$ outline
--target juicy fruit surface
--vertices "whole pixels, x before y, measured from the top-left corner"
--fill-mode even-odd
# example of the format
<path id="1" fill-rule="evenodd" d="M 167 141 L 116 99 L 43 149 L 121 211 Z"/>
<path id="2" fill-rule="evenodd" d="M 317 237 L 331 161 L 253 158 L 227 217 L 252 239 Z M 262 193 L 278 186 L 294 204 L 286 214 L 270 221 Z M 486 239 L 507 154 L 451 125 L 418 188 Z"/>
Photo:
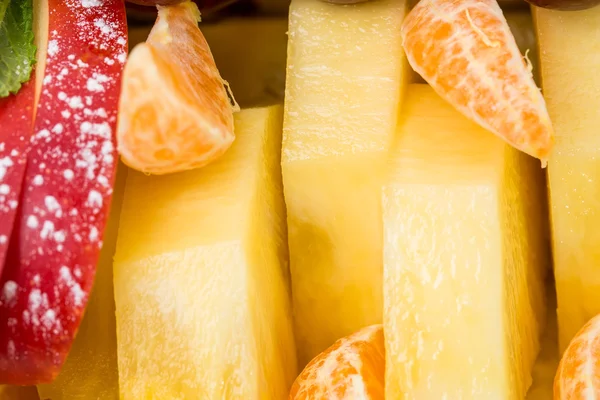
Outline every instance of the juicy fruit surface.
<path id="1" fill-rule="evenodd" d="M 600 32 L 600 7 L 575 13 L 560 12 L 536 8 L 534 14 L 540 50 L 540 64 L 544 92 L 547 98 L 548 108 L 556 130 L 556 153 L 550 158 L 548 176 L 553 242 L 554 265 L 558 303 L 559 344 L 561 353 L 581 327 L 590 319 L 600 312 L 600 213 L 598 202 L 600 195 L 600 173 L 598 123 L 598 111 L 600 107 L 600 78 L 596 72 L 600 69 L 600 54 L 598 47 Z M 583 35 L 590 40 L 580 41 Z"/>
<path id="2" fill-rule="evenodd" d="M 1 275 L 9 245 L 17 212 L 19 197 L 26 168 L 26 156 L 27 144 L 32 131 L 35 99 L 35 75 L 32 73 L 32 80 L 24 85 L 21 89 L 19 95 L 0 100 L 0 126 L 4 127 L 0 135 L 0 275 Z"/>
<path id="3" fill-rule="evenodd" d="M 589 321 L 577 334 L 570 343 L 565 351 L 559 364 L 554 383 L 554 400 L 592 400 L 600 397 L 600 316 L 596 316 Z"/>
<path id="4" fill-rule="evenodd" d="M 93 289 L 85 313 L 74 342 L 66 361 L 58 376 L 52 383 L 45 385 L 38 385 L 38 390 L 42 399 L 61 400 L 84 399 L 91 394 L 103 400 L 119 400 L 118 382 L 114 292 L 113 293 L 113 276 L 112 269 L 115 250 L 118 225 L 127 171 L 126 167 L 121 164 L 118 169 L 114 190 L 112 205 L 103 241 L 103 246 L 100 256 Z"/>
<path id="5" fill-rule="evenodd" d="M 300 366 L 304 365 L 339 338 L 350 334 L 365 326 L 381 322 L 382 298 L 382 270 L 380 210 L 380 174 L 393 132 L 404 83 L 408 75 L 398 33 L 406 10 L 406 1 L 382 0 L 354 6 L 339 6 L 311 0 L 293 0 L 290 12 L 290 17 L 283 153 L 282 164 L 289 231 L 290 262 L 296 333 Z"/>
<path id="6" fill-rule="evenodd" d="M 32 384 L 51 381 L 57 374 L 68 352 L 82 316 L 93 281 L 107 213 L 110 204 L 116 159 L 113 133 L 115 126 L 121 71 L 126 56 L 125 11 L 123 2 L 115 0 L 88 3 L 74 0 L 48 0 L 50 34 L 48 38 L 46 64 L 25 178 L 28 185 L 22 196 L 22 206 L 14 235 L 0 284 L 3 294 L 0 312 L 0 381 L 16 384 Z"/>
<path id="7" fill-rule="evenodd" d="M 595 7 L 599 5 L 600 1 L 596 0 L 525 0 L 528 2 L 538 7 L 567 11 L 574 11 L 583 10 Z"/>
<path id="8" fill-rule="evenodd" d="M 286 239 L 280 170 L 282 107 L 246 110 L 236 116 L 236 142 L 223 158 L 203 169 L 158 177 L 129 172 L 115 258 L 115 287 L 120 388 L 123 399 L 197 399 L 284 399 L 296 374 L 296 362 L 292 328 L 288 281 Z"/>
<path id="9" fill-rule="evenodd" d="M 197 25 L 201 16 L 195 4 L 187 1 L 179 5 L 159 8 L 158 19 L 146 42 L 138 45 L 132 50 L 125 69 L 119 111 L 118 148 L 124 162 L 132 168 L 147 173 L 162 174 L 186 170 L 203 166 L 221 156 L 230 146 L 234 139 L 232 106 L 207 43 Z"/>
<path id="10" fill-rule="evenodd" d="M 544 164 L 549 157 L 553 144 L 553 130 L 543 97 L 533 81 L 532 75 L 521 55 L 500 8 L 495 0 L 423 0 L 416 5 L 408 16 L 402 28 L 403 45 L 411 66 L 445 99 L 462 113 L 516 148 L 541 160 Z"/>
<path id="11" fill-rule="evenodd" d="M 522 399 L 531 383 L 531 370 L 539 349 L 539 335 L 545 324 L 544 281 L 548 260 L 543 235 L 543 191 L 541 171 L 532 159 L 518 152 L 462 116 L 425 85 L 410 85 L 390 162 L 390 175 L 383 190 L 384 253 L 384 321 L 386 340 L 386 396 L 392 398 L 458 398 L 464 396 L 476 398 Z"/>
<path id="12" fill-rule="evenodd" d="M 383 400 L 384 394 L 385 354 L 383 330 L 383 325 L 374 325 L 362 329 L 355 333 L 337 341 L 330 347 L 312 360 L 305 368 L 295 381 L 290 392 L 289 400 L 308 400 L 317 399 L 340 400 L 344 399 L 365 400 Z"/>

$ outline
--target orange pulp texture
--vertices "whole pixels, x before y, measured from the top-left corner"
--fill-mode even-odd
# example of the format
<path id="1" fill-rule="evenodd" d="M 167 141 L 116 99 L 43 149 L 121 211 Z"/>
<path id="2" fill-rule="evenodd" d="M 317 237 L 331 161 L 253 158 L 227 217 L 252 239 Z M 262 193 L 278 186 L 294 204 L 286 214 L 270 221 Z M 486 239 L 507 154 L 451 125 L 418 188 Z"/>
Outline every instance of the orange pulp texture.
<path id="1" fill-rule="evenodd" d="M 600 314 L 589 321 L 572 340 L 564 353 L 558 368 L 554 383 L 554 400 L 591 400 L 600 399 Z"/>
<path id="2" fill-rule="evenodd" d="M 384 400 L 385 354 L 383 328 L 381 324 L 366 327 L 355 333 L 339 340 L 312 360 L 297 378 L 291 389 L 289 400 L 323 399 L 334 400 L 350 399 L 357 400 Z"/>
<path id="3" fill-rule="evenodd" d="M 119 151 L 125 164 L 144 173 L 161 174 L 177 172 L 203 166 L 220 157 L 230 146 L 234 139 L 232 106 L 208 45 L 198 26 L 200 12 L 194 3 L 186 1 L 178 5 L 158 7 L 158 19 L 146 42 L 140 44 L 133 49 L 125 66 L 120 102 L 117 138 Z"/>
<path id="4" fill-rule="evenodd" d="M 521 54 L 504 16 L 496 0 L 421 0 L 406 17 L 402 29 L 403 44 L 410 64 L 433 88 L 438 94 L 469 118 L 518 149 L 541 160 L 544 167 L 553 146 L 553 130 L 543 97 L 533 80 L 531 69 Z"/>

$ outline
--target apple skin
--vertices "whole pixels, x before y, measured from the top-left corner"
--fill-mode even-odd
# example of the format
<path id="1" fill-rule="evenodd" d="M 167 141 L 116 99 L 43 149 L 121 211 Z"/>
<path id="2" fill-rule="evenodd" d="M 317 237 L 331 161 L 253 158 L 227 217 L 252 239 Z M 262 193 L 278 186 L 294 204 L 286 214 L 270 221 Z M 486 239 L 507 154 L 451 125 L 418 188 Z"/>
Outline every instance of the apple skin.
<path id="1" fill-rule="evenodd" d="M 535 6 L 543 8 L 565 11 L 576 11 L 588 9 L 595 7 L 600 5 L 600 0 L 525 0 L 529 3 Z"/>
<path id="2" fill-rule="evenodd" d="M 33 128 L 36 80 L 35 71 L 32 71 L 30 81 L 23 85 L 17 95 L 13 95 L 0 101 L 0 152 L 0 276 L 1 276 L 18 208 L 23 180 L 25 174 L 28 145 Z"/>
<path id="3" fill-rule="evenodd" d="M 117 159 L 115 143 L 116 120 L 122 73 L 127 51 L 126 13 L 123 0 L 43 0 L 48 11 L 48 34 L 46 66 L 28 156 L 21 201 L 0 283 L 0 384 L 27 385 L 51 382 L 57 375 L 69 351 L 83 314 L 92 285 L 111 199 Z"/>

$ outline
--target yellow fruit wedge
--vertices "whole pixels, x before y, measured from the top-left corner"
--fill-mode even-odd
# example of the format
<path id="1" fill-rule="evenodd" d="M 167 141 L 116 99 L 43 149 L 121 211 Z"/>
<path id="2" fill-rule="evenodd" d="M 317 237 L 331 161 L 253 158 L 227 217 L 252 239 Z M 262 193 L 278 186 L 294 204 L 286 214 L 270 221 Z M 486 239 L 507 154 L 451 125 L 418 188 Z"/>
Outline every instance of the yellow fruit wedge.
<path id="1" fill-rule="evenodd" d="M 406 10 L 407 0 L 383 0 L 352 6 L 339 6 L 315 0 L 293 0 L 290 11 L 289 38 L 282 168 L 288 217 L 290 256 L 295 324 L 300 363 L 303 367 L 307 362 L 338 339 L 369 325 L 382 322 L 382 251 L 380 194 L 383 162 L 395 129 L 398 108 L 409 71 L 403 54 L 399 32 Z"/>
<path id="2" fill-rule="evenodd" d="M 223 158 L 205 168 L 161 177 L 129 172 L 119 230 L 114 268 L 120 391 L 123 400 L 165 399 L 266 400 L 285 399 L 297 372 L 288 283 L 286 234 L 280 166 L 282 107 L 243 110 L 235 116 L 236 142 Z"/>
<path id="3" fill-rule="evenodd" d="M 62 400 L 86 399 L 91 397 L 103 400 L 119 400 L 117 364 L 117 352 L 115 318 L 115 306 L 113 290 L 113 258 L 115 250 L 118 226 L 125 185 L 126 176 L 128 172 L 126 165 L 120 164 L 117 173 L 112 203 L 93 289 L 85 314 L 66 362 L 56 380 L 50 384 L 37 386 L 42 399 Z"/>
<path id="4" fill-rule="evenodd" d="M 541 75 L 544 94 L 556 134 L 555 152 L 549 161 L 548 173 L 553 239 L 553 250 L 558 309 L 559 345 L 562 353 L 572 338 L 587 321 L 600 312 L 600 210 L 598 203 L 600 196 L 600 142 L 598 113 L 600 108 L 600 7 L 572 13 L 534 9 L 540 53 Z"/>
<path id="5" fill-rule="evenodd" d="M 531 384 L 531 371 L 540 347 L 539 335 L 545 324 L 544 277 L 549 266 L 545 236 L 544 179 L 538 162 L 519 152 L 465 118 L 444 101 L 428 85 L 410 85 L 399 123 L 395 146 L 390 153 L 389 174 L 383 189 L 384 259 L 384 328 L 386 343 L 386 399 L 479 399 L 522 400 Z"/>
<path id="6" fill-rule="evenodd" d="M 284 96 L 288 22 L 283 18 L 229 18 L 218 23 L 208 24 L 201 23 L 200 27 L 209 46 L 220 74 L 229 83 L 236 100 L 242 108 L 281 103 Z M 150 32 L 149 28 L 131 27 L 129 33 L 129 42 L 131 47 L 145 40 Z"/>
<path id="7" fill-rule="evenodd" d="M 37 391 L 35 387 L 32 386 L 28 387 L 12 386 L 4 385 L 0 385 L 0 400 L 39 400 L 40 398 Z"/>

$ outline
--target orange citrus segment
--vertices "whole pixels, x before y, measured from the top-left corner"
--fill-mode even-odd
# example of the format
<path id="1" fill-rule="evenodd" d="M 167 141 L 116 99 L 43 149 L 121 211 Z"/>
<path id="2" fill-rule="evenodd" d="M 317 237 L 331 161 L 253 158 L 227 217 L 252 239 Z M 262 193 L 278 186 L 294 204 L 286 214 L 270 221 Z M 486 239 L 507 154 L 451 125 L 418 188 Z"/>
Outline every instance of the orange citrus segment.
<path id="1" fill-rule="evenodd" d="M 542 94 L 535 84 L 530 69 L 520 53 L 514 38 L 496 0 L 422 0 L 409 14 L 403 23 L 402 32 L 403 44 L 410 64 L 442 97 L 469 118 L 500 137 L 516 148 L 541 160 L 544 166 L 553 146 L 553 130 Z"/>
<path id="2" fill-rule="evenodd" d="M 234 139 L 232 107 L 208 45 L 198 26 L 200 14 L 196 5 L 189 1 L 177 5 L 158 7 L 158 19 L 146 42 L 135 47 L 130 55 L 125 68 L 120 102 L 117 138 L 119 151 L 124 162 L 129 166 L 145 173 L 160 174 L 172 173 L 204 166 L 222 155 L 230 146 Z"/>
<path id="3" fill-rule="evenodd" d="M 572 340 L 564 353 L 558 368 L 554 383 L 554 400 L 595 400 L 600 399 L 600 314 L 589 321 Z"/>
<path id="4" fill-rule="evenodd" d="M 350 399 L 355 400 L 375 400 L 384 398 L 385 350 L 382 324 L 368 326 L 351 335 L 336 341 L 333 345 L 313 359 L 297 378 L 291 389 L 289 400 L 325 399 L 332 400 Z"/>

